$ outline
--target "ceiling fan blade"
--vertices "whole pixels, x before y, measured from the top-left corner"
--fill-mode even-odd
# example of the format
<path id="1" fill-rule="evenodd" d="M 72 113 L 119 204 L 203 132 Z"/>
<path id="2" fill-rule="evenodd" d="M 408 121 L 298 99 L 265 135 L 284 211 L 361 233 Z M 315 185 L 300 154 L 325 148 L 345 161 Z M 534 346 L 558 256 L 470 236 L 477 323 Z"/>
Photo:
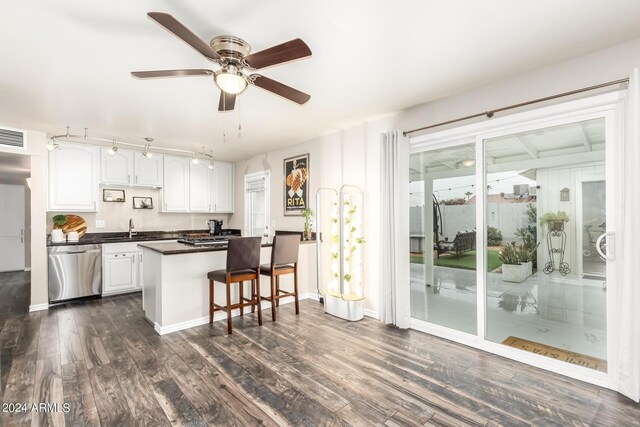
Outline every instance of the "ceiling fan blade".
<path id="1" fill-rule="evenodd" d="M 297 103 L 301 105 L 306 103 L 310 99 L 310 95 L 288 86 L 274 80 L 258 74 L 252 74 L 249 79 L 252 84 L 280 96 Z"/>
<path id="2" fill-rule="evenodd" d="M 149 12 L 148 16 L 169 31 L 184 41 L 207 58 L 213 61 L 217 61 L 221 58 L 219 54 L 212 49 L 207 43 L 202 40 L 171 15 L 166 13 L 158 12 Z"/>
<path id="3" fill-rule="evenodd" d="M 244 58 L 244 62 L 250 67 L 254 69 L 259 69 L 299 59 L 308 57 L 312 55 L 310 48 L 300 39 L 298 38 L 249 55 Z"/>
<path id="4" fill-rule="evenodd" d="M 225 92 L 221 91 L 220 95 L 218 111 L 232 111 L 234 108 L 236 99 L 236 95 L 234 94 L 229 94 Z"/>
<path id="5" fill-rule="evenodd" d="M 131 76 L 138 78 L 152 78 L 171 77 L 192 76 L 213 75 L 213 71 L 205 69 L 184 69 L 182 70 L 167 70 L 145 71 L 137 71 L 131 72 Z"/>

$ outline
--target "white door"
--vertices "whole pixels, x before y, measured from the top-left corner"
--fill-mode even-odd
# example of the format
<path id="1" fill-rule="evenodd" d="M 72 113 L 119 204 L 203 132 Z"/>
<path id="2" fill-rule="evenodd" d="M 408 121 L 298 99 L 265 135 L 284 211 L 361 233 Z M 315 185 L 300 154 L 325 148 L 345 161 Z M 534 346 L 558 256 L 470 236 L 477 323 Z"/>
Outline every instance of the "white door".
<path id="1" fill-rule="evenodd" d="M 220 162 L 215 162 L 213 172 L 213 212 L 224 213 L 232 213 L 234 209 L 233 199 L 234 195 L 234 171 L 233 164 Z"/>
<path id="2" fill-rule="evenodd" d="M 0 205 L 0 272 L 24 270 L 25 266 L 25 245 L 24 241 L 25 225 L 25 191 L 24 186 L 18 185 L 8 185 L 0 184 L 0 199 L 2 202 Z"/>
<path id="3" fill-rule="evenodd" d="M 164 175 L 163 198 L 163 211 L 168 212 L 189 212 L 189 171 L 190 159 L 185 157 L 169 156 L 164 156 Z"/>
<path id="4" fill-rule="evenodd" d="M 196 164 L 190 164 L 190 199 L 189 203 L 191 212 L 209 212 L 212 210 L 212 206 L 210 196 L 210 184 L 208 164 L 204 162 L 200 162 Z"/>
<path id="5" fill-rule="evenodd" d="M 135 171 L 133 181 L 134 184 L 142 186 L 162 187 L 163 183 L 163 155 L 154 154 L 151 158 L 147 158 L 140 152 L 135 152 L 134 157 Z"/>

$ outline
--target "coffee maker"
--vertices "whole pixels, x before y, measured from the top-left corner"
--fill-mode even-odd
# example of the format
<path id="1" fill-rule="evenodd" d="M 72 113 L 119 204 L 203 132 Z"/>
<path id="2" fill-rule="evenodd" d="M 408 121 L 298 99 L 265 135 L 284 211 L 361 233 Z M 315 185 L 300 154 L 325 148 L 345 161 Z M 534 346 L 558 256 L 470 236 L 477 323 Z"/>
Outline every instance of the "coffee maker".
<path id="1" fill-rule="evenodd" d="M 209 227 L 210 236 L 211 235 L 220 235 L 222 234 L 222 230 L 223 220 L 217 220 L 213 219 L 206 222 Z"/>

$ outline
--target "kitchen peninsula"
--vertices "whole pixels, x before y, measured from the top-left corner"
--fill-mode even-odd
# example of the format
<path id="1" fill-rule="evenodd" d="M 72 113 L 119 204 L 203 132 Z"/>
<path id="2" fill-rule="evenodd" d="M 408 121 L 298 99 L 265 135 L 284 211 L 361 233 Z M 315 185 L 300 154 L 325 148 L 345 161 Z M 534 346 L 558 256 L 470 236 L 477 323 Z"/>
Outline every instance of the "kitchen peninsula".
<path id="1" fill-rule="evenodd" d="M 161 335 L 208 323 L 208 306 L 209 300 L 207 275 L 209 271 L 226 268 L 227 245 L 223 243 L 211 246 L 192 246 L 178 242 L 140 243 L 145 262 L 143 284 L 143 309 L 146 317 L 154 326 L 157 333 Z M 315 294 L 316 269 L 315 258 L 315 241 L 303 241 L 300 246 L 299 261 L 299 284 L 300 300 Z M 271 244 L 264 244 L 261 250 L 261 264 L 270 264 Z M 216 303 L 221 304 L 225 303 L 224 283 L 216 283 Z M 269 296 L 269 279 L 264 275 L 261 279 L 261 295 Z M 289 277 L 283 277 L 281 283 L 282 289 L 293 289 L 293 280 Z M 232 301 L 238 301 L 238 285 L 232 287 Z M 214 321 L 226 319 L 226 313 L 216 312 Z M 263 302 L 263 309 L 270 307 L 268 300 Z M 288 303 L 288 299 L 282 299 L 280 305 Z M 240 313 L 236 309 L 231 315 L 236 316 Z M 250 285 L 246 282 L 247 290 Z"/>

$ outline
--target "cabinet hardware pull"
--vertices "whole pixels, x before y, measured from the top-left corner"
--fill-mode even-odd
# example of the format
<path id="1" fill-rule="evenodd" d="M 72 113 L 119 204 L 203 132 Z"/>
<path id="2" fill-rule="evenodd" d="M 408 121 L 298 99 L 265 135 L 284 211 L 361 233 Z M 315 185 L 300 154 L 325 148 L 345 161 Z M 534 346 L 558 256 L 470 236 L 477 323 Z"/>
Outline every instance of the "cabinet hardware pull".
<path id="1" fill-rule="evenodd" d="M 138 183 L 138 176 L 136 173 L 135 179 L 135 183 Z"/>
<path id="2" fill-rule="evenodd" d="M 127 175 L 128 179 L 127 177 L 127 182 L 130 183 L 131 183 L 131 176 L 129 175 Z"/>

